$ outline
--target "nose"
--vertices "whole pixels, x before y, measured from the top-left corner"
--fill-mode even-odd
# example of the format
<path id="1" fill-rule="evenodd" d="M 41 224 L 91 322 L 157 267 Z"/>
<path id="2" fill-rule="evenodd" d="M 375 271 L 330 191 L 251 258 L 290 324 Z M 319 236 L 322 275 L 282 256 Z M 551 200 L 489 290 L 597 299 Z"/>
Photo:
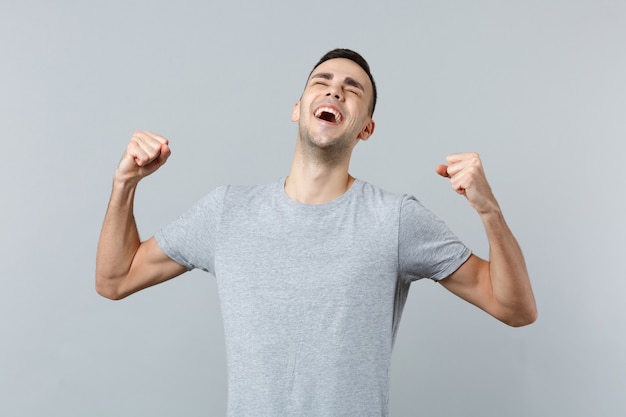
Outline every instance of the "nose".
<path id="1" fill-rule="evenodd" d="M 343 96 L 341 89 L 341 88 L 333 84 L 328 87 L 328 90 L 326 94 L 327 97 L 333 97 L 337 100 L 342 100 Z"/>

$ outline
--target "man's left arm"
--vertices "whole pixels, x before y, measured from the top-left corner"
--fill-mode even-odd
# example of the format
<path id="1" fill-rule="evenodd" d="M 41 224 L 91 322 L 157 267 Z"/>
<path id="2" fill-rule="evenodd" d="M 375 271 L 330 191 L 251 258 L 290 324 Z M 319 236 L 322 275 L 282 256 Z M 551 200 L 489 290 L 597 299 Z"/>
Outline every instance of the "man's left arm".
<path id="1" fill-rule="evenodd" d="M 465 196 L 482 220 L 490 247 L 489 262 L 473 255 L 459 268 L 448 277 L 439 281 L 443 286 L 458 296 L 475 305 L 508 325 L 518 327 L 533 323 L 537 317 L 537 309 L 522 251 L 505 221 L 499 206 L 486 179 L 481 161 L 477 153 L 450 154 L 446 159 L 448 165 L 439 165 L 436 170 L 439 175 L 449 178 L 452 186 L 456 192 Z"/>

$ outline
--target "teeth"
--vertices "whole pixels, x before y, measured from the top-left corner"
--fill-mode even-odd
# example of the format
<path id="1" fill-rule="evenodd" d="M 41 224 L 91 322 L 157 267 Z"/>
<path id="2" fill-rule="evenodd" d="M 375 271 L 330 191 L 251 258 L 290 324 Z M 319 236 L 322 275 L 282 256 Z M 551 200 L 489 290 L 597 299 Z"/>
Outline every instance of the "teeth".
<path id="1" fill-rule="evenodd" d="M 316 117 L 320 117 L 323 112 L 325 112 L 333 114 L 337 123 L 341 122 L 341 114 L 334 109 L 329 107 L 324 107 L 322 106 L 316 110 L 315 115 Z"/>

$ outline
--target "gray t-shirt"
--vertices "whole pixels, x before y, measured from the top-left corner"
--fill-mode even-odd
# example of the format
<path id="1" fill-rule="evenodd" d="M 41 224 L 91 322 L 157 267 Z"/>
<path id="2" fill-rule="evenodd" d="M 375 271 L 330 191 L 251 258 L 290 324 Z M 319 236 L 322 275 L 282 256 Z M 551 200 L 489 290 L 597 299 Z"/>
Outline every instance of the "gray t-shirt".
<path id="1" fill-rule="evenodd" d="M 178 219 L 156 234 L 157 242 L 167 255 L 188 269 L 199 268 L 216 276 L 224 322 L 228 371 L 228 415 L 237 417 L 308 416 L 387 416 L 391 354 L 396 332 L 411 281 L 422 278 L 438 280 L 451 274 L 469 257 L 470 252 L 444 224 L 412 197 L 391 194 L 358 179 L 343 196 L 325 204 L 309 205 L 294 202 L 284 193 L 284 178 L 269 184 L 246 187 L 223 186 L 212 191 Z"/>

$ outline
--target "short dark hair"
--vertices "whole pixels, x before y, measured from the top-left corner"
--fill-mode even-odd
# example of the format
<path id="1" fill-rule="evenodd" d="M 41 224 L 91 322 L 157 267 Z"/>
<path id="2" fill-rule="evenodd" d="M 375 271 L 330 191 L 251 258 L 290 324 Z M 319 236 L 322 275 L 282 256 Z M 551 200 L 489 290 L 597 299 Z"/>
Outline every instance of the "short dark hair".
<path id="1" fill-rule="evenodd" d="M 370 108 L 370 116 L 373 115 L 377 99 L 377 88 L 368 63 L 360 54 L 352 50 L 343 48 L 336 48 L 323 55 L 310 72 L 309 77 L 317 67 L 328 60 L 340 58 L 348 59 L 356 63 L 363 69 L 370 79 L 373 89 L 373 99 Z"/>

